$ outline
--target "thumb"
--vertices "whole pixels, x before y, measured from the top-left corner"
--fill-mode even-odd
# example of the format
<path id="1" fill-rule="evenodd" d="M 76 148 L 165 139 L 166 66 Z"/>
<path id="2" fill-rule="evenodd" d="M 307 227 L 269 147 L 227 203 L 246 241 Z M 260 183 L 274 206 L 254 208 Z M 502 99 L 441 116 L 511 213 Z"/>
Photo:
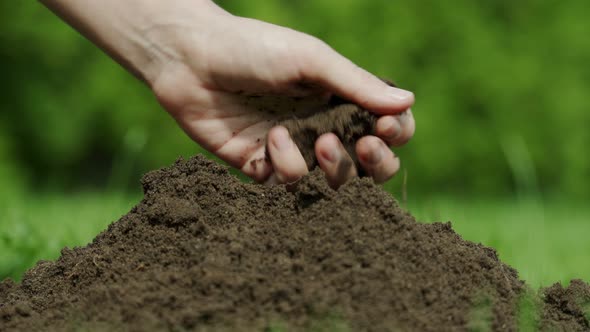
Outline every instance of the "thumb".
<path id="1" fill-rule="evenodd" d="M 324 43 L 320 41 L 319 49 L 312 50 L 303 72 L 305 77 L 311 81 L 316 82 L 329 91 L 345 99 L 355 103 L 375 113 L 383 115 L 400 113 L 411 107 L 414 102 L 414 94 L 409 91 L 390 86 L 369 72 L 359 67 Z"/>

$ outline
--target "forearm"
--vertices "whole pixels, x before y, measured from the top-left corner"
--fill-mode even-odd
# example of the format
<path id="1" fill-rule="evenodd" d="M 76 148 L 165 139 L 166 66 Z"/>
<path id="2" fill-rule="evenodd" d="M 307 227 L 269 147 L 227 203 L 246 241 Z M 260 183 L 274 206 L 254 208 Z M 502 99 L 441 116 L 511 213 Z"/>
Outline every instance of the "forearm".
<path id="1" fill-rule="evenodd" d="M 182 32 L 182 26 L 200 24 L 205 28 L 208 20 L 217 15 L 227 15 L 210 0 L 174 0 L 170 1 L 154 0 L 46 0 L 39 1 L 67 22 L 87 38 L 97 45 L 137 77 L 149 84 L 155 80 L 166 64 L 181 55 L 174 45 L 177 34 Z"/>

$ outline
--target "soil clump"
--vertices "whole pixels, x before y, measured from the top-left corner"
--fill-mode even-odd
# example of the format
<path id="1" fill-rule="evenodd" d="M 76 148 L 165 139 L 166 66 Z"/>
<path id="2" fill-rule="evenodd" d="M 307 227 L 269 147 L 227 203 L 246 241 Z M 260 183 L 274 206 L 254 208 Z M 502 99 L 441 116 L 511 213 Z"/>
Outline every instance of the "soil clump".
<path id="1" fill-rule="evenodd" d="M 0 284 L 0 331 L 76 331 L 80 330 L 131 331 L 263 331 L 335 330 L 345 327 L 352 331 L 464 331 L 474 325 L 474 310 L 486 312 L 487 325 L 498 331 L 516 330 L 518 297 L 526 288 L 515 270 L 501 262 L 493 249 L 464 240 L 452 230 L 450 223 L 421 224 L 397 205 L 394 199 L 368 178 L 354 178 L 337 191 L 331 190 L 318 170 L 301 179 L 297 192 L 288 192 L 284 186 L 264 186 L 242 183 L 228 172 L 227 168 L 199 156 L 186 161 L 179 160 L 173 166 L 149 173 L 142 179 L 144 199 L 85 247 L 64 250 L 57 261 L 42 261 L 27 272 L 19 284 L 6 280 Z M 541 319 L 542 327 L 588 330 L 588 324 L 579 295 L 588 296 L 590 289 L 587 284 L 577 281 L 566 289 L 555 286 L 547 290 Z"/>
<path id="2" fill-rule="evenodd" d="M 320 112 L 316 112 L 309 116 L 300 118 L 284 120 L 278 123 L 287 128 L 292 139 L 299 149 L 306 162 L 308 169 L 312 170 L 319 166 L 315 152 L 315 142 L 322 135 L 328 133 L 333 133 L 337 136 L 352 159 L 360 176 L 365 175 L 357 157 L 355 147 L 358 140 L 363 137 L 369 135 L 374 135 L 377 117 L 368 111 L 354 104 L 346 103 L 334 105 Z"/>
<path id="3" fill-rule="evenodd" d="M 304 114 L 295 118 L 289 118 L 281 120 L 277 124 L 285 127 L 289 132 L 291 137 L 299 149 L 307 165 L 308 170 L 312 170 L 319 166 L 315 152 L 315 142 L 322 135 L 328 133 L 332 133 L 337 136 L 354 163 L 359 176 L 366 176 L 366 173 L 360 164 L 357 156 L 355 147 L 358 140 L 363 137 L 369 135 L 375 135 L 378 116 L 365 109 L 358 105 L 338 96 L 334 95 L 328 101 L 320 110 Z M 397 87 L 394 83 L 387 79 L 381 79 L 390 86 Z M 343 168 L 348 169 L 347 165 Z"/>

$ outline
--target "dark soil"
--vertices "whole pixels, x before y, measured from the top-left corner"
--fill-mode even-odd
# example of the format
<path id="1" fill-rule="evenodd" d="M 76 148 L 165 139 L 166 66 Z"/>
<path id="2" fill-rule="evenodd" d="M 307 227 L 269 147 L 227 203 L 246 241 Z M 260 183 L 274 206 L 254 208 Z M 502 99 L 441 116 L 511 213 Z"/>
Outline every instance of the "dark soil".
<path id="1" fill-rule="evenodd" d="M 288 119 L 280 122 L 279 124 L 286 127 L 305 160 L 309 170 L 313 170 L 319 165 L 315 153 L 314 145 L 318 137 L 327 133 L 333 133 L 338 137 L 355 164 L 358 172 L 362 172 L 363 169 L 359 163 L 355 148 L 356 143 L 361 137 L 374 134 L 377 117 L 368 111 L 354 104 L 345 103 L 332 106 L 321 112 L 316 112 L 309 116 L 295 119 Z"/>
<path id="2" fill-rule="evenodd" d="M 21 283 L 0 282 L 0 331 L 116 331 L 186 331 L 258 331 L 279 326 L 286 330 L 336 330 L 345 326 L 354 331 L 462 331 L 489 324 L 497 331 L 515 330 L 517 325 L 517 303 L 526 286 L 518 278 L 516 271 L 500 261 L 493 249 L 464 240 L 452 230 L 450 223 L 421 224 L 400 208 L 390 195 L 366 178 L 351 180 L 337 191 L 331 190 L 317 171 L 302 179 L 297 192 L 288 192 L 284 186 L 267 187 L 241 183 L 223 167 L 202 157 L 197 157 L 148 174 L 143 179 L 145 198 L 126 215 L 112 225 L 85 248 L 64 249 L 58 261 L 39 263 L 26 273 Z M 576 280 L 567 290 L 556 285 L 546 290 L 541 322 L 543 327 L 561 330 L 588 330 L 588 317 L 584 316 L 585 301 L 589 299 L 590 287 Z"/>
<path id="3" fill-rule="evenodd" d="M 547 330 L 552 331 L 590 331 L 590 288 L 587 284 L 580 280 L 572 280 L 571 284 L 566 289 L 560 284 L 556 284 L 544 290 L 544 296 L 545 302 L 542 317 L 543 322 Z"/>
<path id="4" fill-rule="evenodd" d="M 299 149 L 306 162 L 308 170 L 312 170 L 319 166 L 315 153 L 314 145 L 317 139 L 322 135 L 328 133 L 333 133 L 338 137 L 355 164 L 358 175 L 361 177 L 367 175 L 360 164 L 355 150 L 356 142 L 361 138 L 368 135 L 374 135 L 376 130 L 377 116 L 369 111 L 357 105 L 338 96 L 332 96 L 326 104 L 320 111 L 316 111 L 293 118 L 288 118 L 276 123 L 287 128 L 293 140 Z M 391 86 L 396 86 L 393 82 L 387 79 L 381 79 L 387 84 Z"/>

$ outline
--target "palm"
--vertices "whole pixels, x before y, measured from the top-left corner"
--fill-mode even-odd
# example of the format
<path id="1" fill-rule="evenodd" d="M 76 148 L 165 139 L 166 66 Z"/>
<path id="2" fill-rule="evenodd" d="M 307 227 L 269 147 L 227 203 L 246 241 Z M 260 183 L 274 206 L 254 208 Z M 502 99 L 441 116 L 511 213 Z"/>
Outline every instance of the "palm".
<path id="1" fill-rule="evenodd" d="M 206 149 L 255 180 L 262 181 L 270 175 L 272 167 L 265 157 L 266 135 L 278 120 L 297 115 L 319 106 L 326 97 L 319 94 L 305 97 L 291 97 L 287 95 L 256 95 L 221 91 L 213 89 L 200 88 L 183 99 L 181 104 L 173 107 L 182 111 L 170 111 L 176 120 L 188 135 Z"/>

